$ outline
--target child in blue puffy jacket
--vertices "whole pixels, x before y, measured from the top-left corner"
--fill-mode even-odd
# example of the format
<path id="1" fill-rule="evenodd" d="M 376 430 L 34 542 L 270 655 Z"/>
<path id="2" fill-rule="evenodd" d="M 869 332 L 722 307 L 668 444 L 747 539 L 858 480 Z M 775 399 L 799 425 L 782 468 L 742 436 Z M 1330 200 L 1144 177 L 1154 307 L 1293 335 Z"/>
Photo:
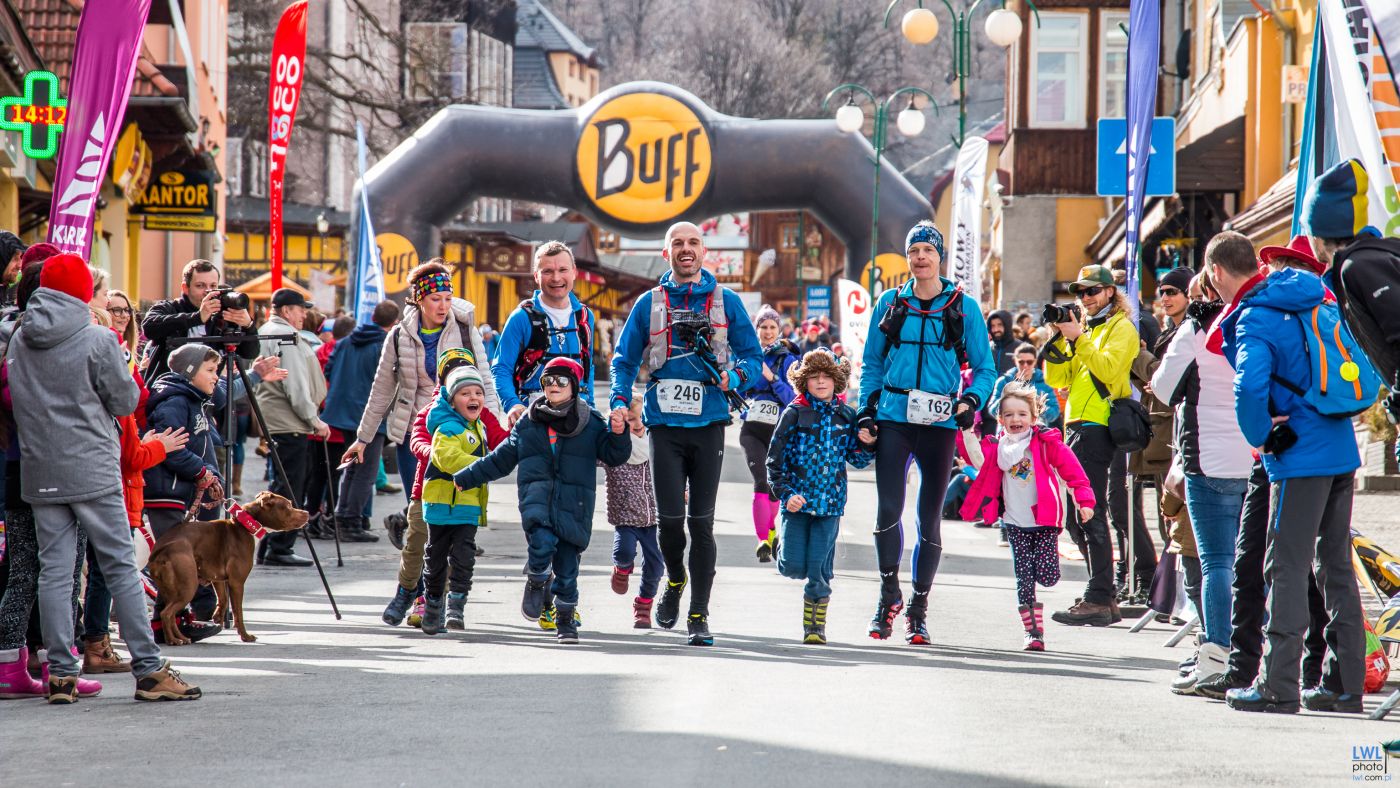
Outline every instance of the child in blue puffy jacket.
<path id="1" fill-rule="evenodd" d="M 519 507 L 528 543 L 527 581 L 522 603 L 522 614 L 528 621 L 538 621 L 550 590 L 556 599 L 556 633 L 559 643 L 570 644 L 579 642 L 575 610 L 578 600 L 577 579 L 581 554 L 589 545 L 596 497 L 596 463 L 615 466 L 625 463 L 631 454 L 631 442 L 624 425 L 612 432 L 607 421 L 578 396 L 583 367 L 573 359 L 562 357 L 549 361 L 541 377 L 544 395 L 529 406 L 526 417 L 518 420 L 509 438 L 486 456 L 456 473 L 452 479 L 458 489 L 466 491 L 503 477 L 517 469 Z M 553 568 L 552 588 L 547 589 Z"/>
<path id="2" fill-rule="evenodd" d="M 850 373 L 850 362 L 836 359 L 830 351 L 823 349 L 808 352 L 798 364 L 789 369 L 788 376 L 798 394 L 782 413 L 771 442 L 766 463 L 769 487 L 783 505 L 777 569 L 786 577 L 807 580 L 804 589 L 804 644 L 826 644 L 825 623 L 834 568 L 834 553 L 840 518 L 844 513 L 847 491 L 846 464 L 862 469 L 873 461 L 875 440 L 868 430 L 857 431 L 855 410 L 835 398 L 845 390 Z"/>

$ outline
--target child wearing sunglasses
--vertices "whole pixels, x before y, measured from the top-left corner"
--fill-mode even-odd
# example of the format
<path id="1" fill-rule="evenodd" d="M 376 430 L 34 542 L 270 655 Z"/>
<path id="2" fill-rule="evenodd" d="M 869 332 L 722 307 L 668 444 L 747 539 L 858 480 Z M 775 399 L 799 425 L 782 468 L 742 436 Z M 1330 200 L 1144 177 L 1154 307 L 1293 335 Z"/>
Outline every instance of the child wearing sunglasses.
<path id="1" fill-rule="evenodd" d="M 459 490 L 470 490 L 502 477 L 517 469 L 519 507 L 528 543 L 527 581 L 520 610 L 527 620 L 538 622 L 551 592 L 555 599 L 556 633 L 559 644 L 578 643 L 577 602 L 580 555 L 589 546 L 596 493 L 596 463 L 615 466 L 625 463 L 633 451 L 624 422 L 614 428 L 578 395 L 584 367 L 572 358 L 559 357 L 547 362 L 541 378 L 544 396 L 532 403 L 507 440 L 489 454 L 455 474 L 453 481 Z"/>

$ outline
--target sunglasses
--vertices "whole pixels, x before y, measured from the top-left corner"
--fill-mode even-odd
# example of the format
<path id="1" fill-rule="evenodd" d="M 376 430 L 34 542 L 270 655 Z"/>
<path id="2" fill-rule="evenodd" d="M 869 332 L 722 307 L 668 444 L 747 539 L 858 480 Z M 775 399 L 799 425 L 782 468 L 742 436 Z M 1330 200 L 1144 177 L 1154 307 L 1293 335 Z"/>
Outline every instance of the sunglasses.
<path id="1" fill-rule="evenodd" d="M 1017 366 L 1031 367 L 1035 365 L 1035 359 L 1019 359 L 1015 362 Z"/>
<path id="2" fill-rule="evenodd" d="M 1174 297 L 1182 294 L 1181 290 L 1176 288 L 1167 286 L 1168 287 L 1161 287 L 1157 290 L 1159 297 Z"/>
<path id="3" fill-rule="evenodd" d="M 562 375 L 555 375 L 554 374 L 541 376 L 541 382 L 542 386 L 551 387 L 571 388 L 573 382 L 572 378 Z"/>
<path id="4" fill-rule="evenodd" d="M 112 307 L 107 310 L 112 316 L 120 315 L 129 316 L 133 314 L 133 310 L 125 307 Z"/>
<path id="5" fill-rule="evenodd" d="M 1080 289 L 1077 293 L 1077 297 L 1094 297 L 1105 291 L 1107 287 L 1103 285 L 1094 286 Z"/>

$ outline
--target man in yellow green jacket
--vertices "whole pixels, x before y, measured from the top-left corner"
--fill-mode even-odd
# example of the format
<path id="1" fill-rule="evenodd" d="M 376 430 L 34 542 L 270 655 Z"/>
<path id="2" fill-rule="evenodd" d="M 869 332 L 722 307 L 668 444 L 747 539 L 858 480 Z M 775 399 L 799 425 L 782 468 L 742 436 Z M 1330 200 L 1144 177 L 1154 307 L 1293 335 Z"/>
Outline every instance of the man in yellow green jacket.
<path id="1" fill-rule="evenodd" d="M 1045 379 L 1051 387 L 1069 389 L 1065 410 L 1066 441 L 1084 468 L 1097 502 L 1092 519 L 1078 524 L 1082 534 L 1080 542 L 1088 557 L 1089 580 L 1081 602 L 1052 616 L 1056 622 L 1074 625 L 1108 626 L 1121 618 L 1115 602 L 1112 569 L 1112 547 L 1106 518 L 1109 469 L 1116 452 L 1107 428 L 1111 400 L 1130 396 L 1130 368 L 1140 349 L 1139 333 L 1130 320 L 1125 298 L 1114 284 L 1111 268 L 1099 265 L 1085 266 L 1068 289 L 1076 296 L 1080 312 L 1079 319 L 1053 323 L 1057 333 L 1046 353 Z"/>

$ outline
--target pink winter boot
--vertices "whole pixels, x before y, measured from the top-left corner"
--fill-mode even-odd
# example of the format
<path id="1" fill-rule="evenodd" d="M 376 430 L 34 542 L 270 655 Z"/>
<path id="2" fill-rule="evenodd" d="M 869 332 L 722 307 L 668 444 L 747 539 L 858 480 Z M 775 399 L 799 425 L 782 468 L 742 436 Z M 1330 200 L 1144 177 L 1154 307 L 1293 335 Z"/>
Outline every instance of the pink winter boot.
<path id="1" fill-rule="evenodd" d="M 27 670 L 28 654 L 28 647 L 21 647 L 15 652 L 17 656 L 11 661 L 0 661 L 0 699 L 21 699 L 35 697 L 43 697 L 45 693 L 45 685 L 33 679 Z"/>
<path id="2" fill-rule="evenodd" d="M 90 697 L 98 695 L 102 690 L 101 682 L 94 680 L 78 677 L 77 687 L 78 697 Z M 47 688 L 50 678 L 48 661 L 45 659 L 41 661 L 41 678 L 42 688 Z M 80 651 L 75 647 L 71 650 L 75 657 L 80 657 Z"/>

